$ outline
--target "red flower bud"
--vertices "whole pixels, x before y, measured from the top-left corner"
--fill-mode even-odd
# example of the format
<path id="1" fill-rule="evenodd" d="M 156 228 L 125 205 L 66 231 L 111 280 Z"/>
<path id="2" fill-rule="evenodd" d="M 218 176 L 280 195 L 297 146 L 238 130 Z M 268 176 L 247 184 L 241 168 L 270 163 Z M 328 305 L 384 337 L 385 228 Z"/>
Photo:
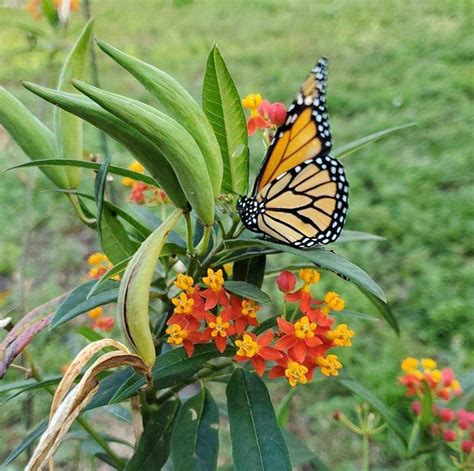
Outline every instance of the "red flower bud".
<path id="1" fill-rule="evenodd" d="M 471 453 L 474 447 L 474 441 L 472 440 L 466 440 L 462 442 L 461 447 L 462 451 L 467 454 Z"/>
<path id="2" fill-rule="evenodd" d="M 115 324 L 115 320 L 113 317 L 109 316 L 105 316 L 99 318 L 95 320 L 94 324 L 92 326 L 93 329 L 98 329 L 102 330 L 107 331 L 107 332 L 112 330 Z"/>
<path id="3" fill-rule="evenodd" d="M 339 410 L 335 410 L 337 411 L 334 411 L 332 415 L 335 420 L 340 420 L 340 418 L 341 412 Z"/>
<path id="4" fill-rule="evenodd" d="M 454 379 L 454 375 L 453 370 L 449 368 L 446 368 L 441 371 L 442 381 L 443 386 L 448 387 L 450 386 Z"/>
<path id="5" fill-rule="evenodd" d="M 454 420 L 455 416 L 455 414 L 453 410 L 449 409 L 441 409 L 438 414 L 442 422 L 450 422 Z"/>
<path id="6" fill-rule="evenodd" d="M 279 126 L 284 123 L 287 115 L 287 111 L 285 105 L 281 103 L 278 102 L 274 102 L 270 107 L 268 111 L 268 115 L 271 122 L 276 125 Z"/>
<path id="7" fill-rule="evenodd" d="M 280 274 L 276 279 L 277 284 L 280 291 L 287 293 L 291 291 L 295 288 L 297 280 L 294 274 L 288 271 L 284 271 L 280 273 Z"/>
<path id="8" fill-rule="evenodd" d="M 411 405 L 411 409 L 414 414 L 418 416 L 420 414 L 421 410 L 421 403 L 418 401 L 414 401 Z"/>
<path id="9" fill-rule="evenodd" d="M 453 430 L 449 429 L 448 429 L 443 432 L 443 439 L 448 442 L 452 442 L 456 440 L 456 434 Z"/>
<path id="10" fill-rule="evenodd" d="M 467 411 L 464 409 L 460 409 L 457 413 L 458 427 L 463 430 L 468 430 L 470 427 L 474 422 L 474 413 L 469 411 Z"/>

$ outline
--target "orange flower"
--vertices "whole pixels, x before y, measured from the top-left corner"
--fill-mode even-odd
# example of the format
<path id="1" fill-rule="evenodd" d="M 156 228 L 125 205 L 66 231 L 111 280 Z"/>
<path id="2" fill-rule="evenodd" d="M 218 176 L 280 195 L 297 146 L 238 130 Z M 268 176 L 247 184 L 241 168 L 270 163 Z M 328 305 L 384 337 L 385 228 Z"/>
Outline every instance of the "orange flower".
<path id="1" fill-rule="evenodd" d="M 202 337 L 198 330 L 200 324 L 195 324 L 190 322 L 182 321 L 181 322 L 172 324 L 165 330 L 168 335 L 167 343 L 174 345 L 180 346 L 182 345 L 188 357 L 191 357 L 194 351 L 194 345 L 202 342 Z"/>
<path id="2" fill-rule="evenodd" d="M 93 329 L 102 330 L 109 332 L 112 330 L 115 324 L 115 320 L 113 317 L 109 316 L 102 316 L 95 320 L 95 321 L 92 326 Z"/>
<path id="3" fill-rule="evenodd" d="M 240 362 L 245 362 L 250 361 L 255 370 L 259 376 L 263 376 L 265 369 L 265 362 L 279 360 L 284 356 L 279 352 L 269 346 L 273 339 L 273 331 L 268 331 L 257 337 L 254 333 L 245 332 L 241 340 L 236 340 L 235 344 L 238 350 L 234 358 L 235 361 Z"/>
<path id="4" fill-rule="evenodd" d="M 203 340 L 207 341 L 212 340 L 215 344 L 217 349 L 222 353 L 223 353 L 227 345 L 228 337 L 235 334 L 235 327 L 231 325 L 231 318 L 229 310 L 224 310 L 220 315 L 216 316 L 208 313 L 207 320 L 207 327 L 202 336 Z"/>

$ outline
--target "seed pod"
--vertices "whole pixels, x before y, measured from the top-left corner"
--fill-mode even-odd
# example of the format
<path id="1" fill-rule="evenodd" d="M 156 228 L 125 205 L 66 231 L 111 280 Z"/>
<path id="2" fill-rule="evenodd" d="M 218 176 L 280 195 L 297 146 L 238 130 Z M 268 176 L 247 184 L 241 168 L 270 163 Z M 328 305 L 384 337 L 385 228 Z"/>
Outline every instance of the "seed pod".
<path id="1" fill-rule="evenodd" d="M 153 142 L 160 150 L 175 172 L 181 187 L 196 214 L 203 224 L 212 225 L 214 218 L 214 196 L 210 179 L 204 158 L 198 146 L 190 134 L 178 123 L 170 117 L 150 106 L 135 100 L 97 88 L 79 81 L 73 81 L 74 86 L 101 106 L 136 129 Z"/>
<path id="2" fill-rule="evenodd" d="M 98 47 L 135 77 L 145 88 L 159 100 L 166 109 L 192 136 L 198 145 L 204 157 L 211 181 L 215 198 L 220 194 L 223 172 L 223 164 L 219 146 L 213 129 L 203 110 L 181 84 L 165 72 L 151 65 L 137 59 L 101 41 L 97 41 Z"/>
<path id="3" fill-rule="evenodd" d="M 175 210 L 142 244 L 129 263 L 121 281 L 118 299 L 118 315 L 124 333 L 130 344 L 148 366 L 152 366 L 156 358 L 155 348 L 149 322 L 149 291 L 157 263 L 163 247 L 170 232 L 177 222 L 182 214 L 182 210 Z"/>

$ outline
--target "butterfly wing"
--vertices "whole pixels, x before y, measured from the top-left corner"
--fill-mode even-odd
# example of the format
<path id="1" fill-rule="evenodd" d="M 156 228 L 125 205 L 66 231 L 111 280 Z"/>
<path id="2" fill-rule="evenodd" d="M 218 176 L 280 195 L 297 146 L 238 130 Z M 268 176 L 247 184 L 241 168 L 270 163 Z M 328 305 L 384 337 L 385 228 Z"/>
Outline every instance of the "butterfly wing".
<path id="1" fill-rule="evenodd" d="M 282 174 L 303 163 L 304 161 L 322 154 L 328 154 L 331 148 L 331 136 L 326 107 L 327 59 L 321 58 L 304 82 L 297 97 L 288 109 L 288 115 L 285 123 L 279 127 L 267 153 L 254 186 L 253 194 L 254 196 L 270 182 Z"/>
<path id="2" fill-rule="evenodd" d="M 336 159 L 326 155 L 306 161 L 267 184 L 257 195 L 255 199 L 260 209 L 256 218 L 256 224 L 258 231 L 273 239 L 296 247 L 307 248 L 333 242 L 339 237 L 344 224 L 348 208 L 348 185 L 342 164 Z"/>

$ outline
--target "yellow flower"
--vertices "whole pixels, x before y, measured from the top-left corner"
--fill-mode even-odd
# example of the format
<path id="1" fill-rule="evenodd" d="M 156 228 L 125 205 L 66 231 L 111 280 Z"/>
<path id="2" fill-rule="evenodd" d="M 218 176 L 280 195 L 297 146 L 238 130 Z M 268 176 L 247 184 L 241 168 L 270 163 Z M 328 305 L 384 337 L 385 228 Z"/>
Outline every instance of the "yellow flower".
<path id="1" fill-rule="evenodd" d="M 171 300 L 174 306 L 175 306 L 174 311 L 175 314 L 185 314 L 183 315 L 191 314 L 192 312 L 193 307 L 194 303 L 194 299 L 190 298 L 189 299 L 185 293 L 181 293 L 178 297 L 174 298 Z"/>
<path id="2" fill-rule="evenodd" d="M 306 285 L 312 284 L 316 284 L 319 282 L 320 278 L 320 273 L 317 271 L 313 269 L 300 269 L 299 273 L 299 277 L 302 281 L 303 280 Z"/>
<path id="3" fill-rule="evenodd" d="M 463 392 L 462 391 L 462 388 L 458 380 L 453 380 L 450 386 L 451 390 L 456 391 L 459 393 Z"/>
<path id="4" fill-rule="evenodd" d="M 316 364 L 320 367 L 322 375 L 329 376 L 338 376 L 338 370 L 342 368 L 342 365 L 337 356 L 333 354 L 325 356 L 318 356 L 316 359 Z"/>
<path id="5" fill-rule="evenodd" d="M 348 347 L 352 345 L 351 338 L 355 335 L 354 331 L 350 330 L 347 324 L 339 324 L 335 330 L 330 330 L 327 334 L 327 338 L 332 341 L 333 345 L 337 346 L 341 346 Z"/>
<path id="6" fill-rule="evenodd" d="M 344 301 L 337 293 L 333 292 L 327 292 L 324 298 L 324 300 L 326 304 L 323 308 L 323 310 L 327 315 L 331 310 L 336 311 L 341 311 L 343 310 L 345 306 L 345 302 Z"/>
<path id="7" fill-rule="evenodd" d="M 248 334 L 244 334 L 242 341 L 237 339 L 235 343 L 238 348 L 236 355 L 250 358 L 254 357 L 259 351 L 260 348 L 257 342 Z"/>
<path id="8" fill-rule="evenodd" d="M 186 339 L 189 333 L 178 324 L 171 324 L 166 330 L 166 332 L 169 336 L 167 340 L 167 343 L 177 345 L 179 345 L 183 343 L 184 339 Z"/>
<path id="9" fill-rule="evenodd" d="M 300 339 L 313 338 L 315 334 L 314 332 L 317 327 L 317 323 L 311 322 L 307 316 L 304 316 L 294 323 L 296 337 Z"/>
<path id="10" fill-rule="evenodd" d="M 205 285 L 206 284 L 212 290 L 216 292 L 220 290 L 222 287 L 224 283 L 223 273 L 221 269 L 220 269 L 215 272 L 211 269 L 207 269 L 207 274 L 208 276 L 202 279 Z"/>
<path id="11" fill-rule="evenodd" d="M 308 368 L 300 363 L 293 361 L 289 361 L 286 369 L 285 370 L 285 375 L 291 387 L 295 387 L 298 383 L 305 384 L 308 382 L 306 375 L 308 372 Z"/>
<path id="12" fill-rule="evenodd" d="M 134 185 L 136 181 L 136 180 L 133 179 L 129 177 L 124 177 L 122 180 L 122 184 L 129 187 Z"/>
<path id="13" fill-rule="evenodd" d="M 242 303 L 241 313 L 245 316 L 252 317 L 250 318 L 255 318 L 257 313 L 261 308 L 258 304 L 258 303 L 252 300 L 248 300 L 244 299 Z"/>
<path id="14" fill-rule="evenodd" d="M 138 173 L 144 173 L 145 168 L 144 167 L 142 164 L 137 161 L 135 161 L 127 167 L 129 168 L 129 169 Z"/>
<path id="15" fill-rule="evenodd" d="M 229 322 L 224 322 L 221 316 L 217 316 L 215 322 L 211 321 L 208 325 L 212 329 L 211 336 L 216 338 L 219 334 L 222 338 L 227 336 L 227 332 L 226 331 L 229 327 L 230 326 Z"/>
<path id="16" fill-rule="evenodd" d="M 101 316 L 103 312 L 103 308 L 99 306 L 100 307 L 97 307 L 88 311 L 88 314 L 89 318 L 94 319 L 96 319 Z"/>
<path id="17" fill-rule="evenodd" d="M 402 371 L 406 373 L 411 373 L 418 368 L 418 360 L 412 357 L 407 357 L 402 361 L 401 366 Z"/>
<path id="18" fill-rule="evenodd" d="M 194 282 L 193 278 L 189 276 L 181 274 L 178 274 L 178 275 L 175 281 L 174 280 L 174 285 L 178 288 L 184 291 L 189 295 L 191 295 L 194 293 L 195 289 L 193 286 Z"/>
<path id="19" fill-rule="evenodd" d="M 430 358 L 425 358 L 421 360 L 421 364 L 423 368 L 429 370 L 434 369 L 438 366 L 437 365 L 436 361 Z"/>
<path id="20" fill-rule="evenodd" d="M 262 101 L 262 97 L 260 94 L 256 93 L 252 93 L 243 98 L 242 101 L 242 105 L 245 109 L 249 109 L 253 110 L 257 108 L 260 104 Z"/>
<path id="21" fill-rule="evenodd" d="M 430 370 L 430 375 L 432 379 L 435 383 L 439 383 L 442 377 L 441 371 L 439 369 L 435 369 L 431 371 Z"/>
<path id="22" fill-rule="evenodd" d="M 92 266 L 101 264 L 103 262 L 108 263 L 109 261 L 107 257 L 104 253 L 96 252 L 88 257 L 88 261 L 87 259 L 88 264 Z"/>

